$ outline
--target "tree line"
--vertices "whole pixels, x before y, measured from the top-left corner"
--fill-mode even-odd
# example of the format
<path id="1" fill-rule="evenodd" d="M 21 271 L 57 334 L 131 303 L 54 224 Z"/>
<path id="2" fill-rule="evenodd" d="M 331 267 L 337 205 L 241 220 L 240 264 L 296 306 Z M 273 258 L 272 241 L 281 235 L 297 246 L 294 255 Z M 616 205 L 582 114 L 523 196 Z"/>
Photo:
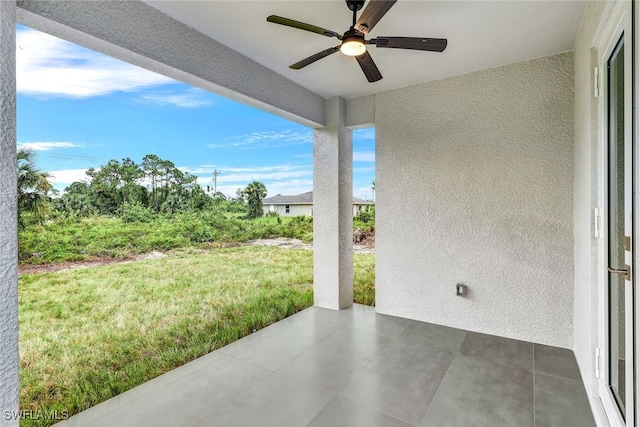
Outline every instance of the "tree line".
<path id="1" fill-rule="evenodd" d="M 255 181 L 247 185 L 246 189 L 238 189 L 234 197 L 228 198 L 220 192 L 213 193 L 210 187 L 204 188 L 198 184 L 196 176 L 178 169 L 173 162 L 161 158 L 154 154 L 145 155 L 140 164 L 127 157 L 120 161 L 112 159 L 98 168 L 91 168 L 86 171 L 87 180 L 75 182 L 64 189 L 62 194 L 58 194 L 49 181 L 49 175 L 36 167 L 34 163 L 33 152 L 27 149 L 20 149 L 17 156 L 18 174 L 18 202 L 20 223 L 23 224 L 23 214 L 27 212 L 38 220 L 42 220 L 50 211 L 77 216 L 102 215 L 120 215 L 131 209 L 144 209 L 154 213 L 170 214 L 183 211 L 218 210 L 237 213 L 246 212 L 246 218 L 256 218 L 263 215 L 262 200 L 268 193 L 263 183 Z"/>

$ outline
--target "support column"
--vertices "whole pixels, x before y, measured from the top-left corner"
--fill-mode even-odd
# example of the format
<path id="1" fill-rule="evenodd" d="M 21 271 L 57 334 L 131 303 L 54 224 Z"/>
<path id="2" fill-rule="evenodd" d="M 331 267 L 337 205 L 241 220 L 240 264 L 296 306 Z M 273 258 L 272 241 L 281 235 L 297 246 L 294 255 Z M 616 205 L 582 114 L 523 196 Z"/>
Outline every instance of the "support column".
<path id="1" fill-rule="evenodd" d="M 337 310 L 350 306 L 353 302 L 353 232 L 352 161 L 353 157 L 352 138 L 352 130 L 345 128 L 346 114 L 346 101 L 339 97 L 335 97 L 325 101 L 325 114 L 326 126 L 319 130 L 314 131 L 313 166 L 314 175 L 313 196 L 314 244 L 314 305 Z"/>
<path id="2" fill-rule="evenodd" d="M 18 426 L 18 420 L 15 416 L 19 408 L 19 367 L 18 344 L 18 306 L 17 263 L 18 259 L 17 232 L 16 128 L 16 73 L 15 50 L 16 0 L 0 0 L 0 427 Z"/>

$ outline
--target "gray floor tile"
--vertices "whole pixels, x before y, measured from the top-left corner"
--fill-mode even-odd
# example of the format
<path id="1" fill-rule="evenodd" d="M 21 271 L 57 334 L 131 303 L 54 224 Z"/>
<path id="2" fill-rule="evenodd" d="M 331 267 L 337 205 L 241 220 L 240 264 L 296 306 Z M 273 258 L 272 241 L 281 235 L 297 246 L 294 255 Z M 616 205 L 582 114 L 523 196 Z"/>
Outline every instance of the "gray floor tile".
<path id="1" fill-rule="evenodd" d="M 225 351 L 227 355 L 238 358 L 245 361 L 273 371 L 277 371 L 301 355 L 319 341 L 315 338 L 306 333 L 295 333 L 291 330 L 280 334 L 268 333 L 261 334 L 257 333 L 236 342 L 228 346 Z"/>
<path id="2" fill-rule="evenodd" d="M 489 361 L 528 370 L 533 370 L 533 343 L 478 333 L 472 332 L 468 332 L 460 348 L 460 353 L 469 356 L 474 356 Z"/>
<path id="3" fill-rule="evenodd" d="M 397 339 L 390 342 L 378 355 L 368 367 L 366 371 L 389 375 L 400 378 L 411 379 L 424 379 L 428 381 L 436 381 L 440 383 L 451 363 L 455 354 L 453 352 L 436 348 L 426 343 L 411 341 L 403 339 Z"/>
<path id="4" fill-rule="evenodd" d="M 335 393 L 325 389 L 311 385 L 275 373 L 252 389 L 236 398 L 231 402 L 195 424 L 199 426 L 275 426 L 303 426 L 308 423 L 335 397 Z"/>
<path id="5" fill-rule="evenodd" d="M 202 418 L 267 378 L 272 373 L 267 370 L 227 356 L 224 362 L 213 366 L 200 369 L 176 381 L 122 407 L 88 424 L 93 427 L 102 426 L 108 427 L 116 425 L 123 427 L 130 426 L 165 426 L 188 425 Z"/>
<path id="6" fill-rule="evenodd" d="M 285 375 L 313 384 L 330 388 L 337 392 L 341 391 L 345 384 L 349 381 L 351 376 L 361 371 L 372 362 L 375 358 L 389 343 L 392 339 L 365 332 L 348 329 L 343 329 L 317 345 L 304 352 L 303 355 L 284 367 L 279 371 Z"/>
<path id="7" fill-rule="evenodd" d="M 353 322 L 351 327 L 368 332 L 375 333 L 375 334 L 390 337 L 397 337 L 402 333 L 410 326 L 416 322 L 414 321 L 393 316 L 378 314 L 373 310 L 370 310 L 368 306 L 354 305 L 354 311 L 361 310 L 362 314 Z"/>
<path id="8" fill-rule="evenodd" d="M 371 408 L 414 425 L 420 423 L 435 394 L 446 371 L 446 366 L 441 375 L 436 374 L 437 369 L 430 373 L 435 377 L 430 382 L 424 375 L 414 378 L 384 374 L 366 371 L 353 376 L 339 395 L 361 403 Z"/>
<path id="9" fill-rule="evenodd" d="M 399 337 L 405 339 L 417 342 L 425 343 L 434 348 L 447 351 L 457 352 L 462 344 L 467 332 L 459 329 L 422 322 L 415 322 L 403 331 Z"/>
<path id="10" fill-rule="evenodd" d="M 380 335 L 393 337 L 401 333 L 410 325 L 416 321 L 385 315 L 380 315 L 375 312 L 375 308 L 366 305 L 354 304 L 347 308 L 339 311 L 321 308 L 317 307 L 313 307 L 309 317 L 318 320 L 323 324 L 328 324 L 342 328 L 353 328 Z"/>
<path id="11" fill-rule="evenodd" d="M 326 309 L 315 308 L 311 308 L 274 324 L 265 329 L 265 332 L 272 334 L 283 334 L 287 335 L 294 334 L 304 334 L 319 340 L 326 338 L 334 333 L 341 328 L 340 322 L 327 320 L 335 316 L 336 311 L 332 317 L 330 313 L 326 313 L 326 316 L 319 315 L 315 315 L 316 311 L 320 310 L 324 311 Z M 307 313 L 303 316 L 300 314 Z M 326 310 L 330 312 L 334 310 Z"/>
<path id="12" fill-rule="evenodd" d="M 584 385 L 580 382 L 535 373 L 535 421 L 536 427 L 553 427 L 557 426 L 568 427 L 582 427 L 595 426 L 595 424 Z"/>
<path id="13" fill-rule="evenodd" d="M 318 414 L 308 426 L 311 427 L 356 427 L 360 426 L 375 427 L 410 427 L 411 425 L 361 405 L 348 399 L 340 397 L 336 397 Z"/>
<path id="14" fill-rule="evenodd" d="M 582 381 L 580 373 L 574 354 L 571 350 L 539 344 L 534 344 L 534 372 L 578 381 Z"/>
<path id="15" fill-rule="evenodd" d="M 421 426 L 443 427 L 447 426 L 528 427 L 534 425 L 533 372 L 485 361 L 474 357 L 458 354 L 455 358 L 427 412 Z"/>
<path id="16" fill-rule="evenodd" d="M 205 367 L 214 367 L 218 363 L 224 363 L 227 358 L 223 353 L 217 351 L 208 354 L 153 379 L 97 405 L 75 415 L 70 419 L 58 424 L 60 427 L 69 426 L 84 426 L 102 417 L 110 415 L 116 410 L 132 403 L 141 398 L 162 388 L 170 385 L 178 380 L 199 370 Z"/>
<path id="17" fill-rule="evenodd" d="M 335 310 L 318 307 L 314 307 L 310 308 L 309 317 L 321 323 L 339 327 L 351 327 L 354 321 L 356 321 L 364 315 L 363 311 L 359 306 L 354 309 L 354 305 L 342 310 Z"/>
<path id="18" fill-rule="evenodd" d="M 340 395 L 361 403 L 378 411 L 415 425 L 419 423 L 423 418 L 454 357 L 453 353 L 430 349 L 424 344 L 407 342 L 403 340 L 396 340 L 384 349 L 371 365 L 360 374 L 353 376 Z M 418 347 L 422 348 L 421 352 L 416 351 Z"/>
<path id="19" fill-rule="evenodd" d="M 346 310 L 336 311 L 314 307 L 279 322 L 73 417 L 60 426 L 79 426 L 263 426 L 343 426 L 492 426 L 550 426 L 593 425 L 589 404 L 581 382 L 573 353 L 569 350 L 520 342 L 427 323 L 376 314 L 372 307 L 355 305 Z"/>

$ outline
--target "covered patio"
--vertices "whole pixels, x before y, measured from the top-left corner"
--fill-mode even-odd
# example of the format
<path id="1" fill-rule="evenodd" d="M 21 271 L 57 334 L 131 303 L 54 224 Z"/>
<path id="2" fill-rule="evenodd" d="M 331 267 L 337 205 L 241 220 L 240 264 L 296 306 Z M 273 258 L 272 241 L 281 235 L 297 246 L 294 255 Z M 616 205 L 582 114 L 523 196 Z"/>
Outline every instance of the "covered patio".
<path id="1" fill-rule="evenodd" d="M 20 23 L 278 115 L 313 128 L 314 260 L 314 307 L 69 419 L 67 425 L 280 425 L 546 425 L 637 425 L 640 396 L 636 379 L 640 358 L 635 248 L 640 246 L 640 205 L 638 201 L 640 150 L 632 149 L 638 138 L 637 67 L 640 8 L 633 1 L 397 1 L 369 36 L 447 37 L 445 52 L 415 52 L 370 48 L 384 79 L 369 84 L 354 60 L 337 54 L 297 71 L 288 65 L 331 45 L 323 35 L 266 22 L 273 13 L 338 31 L 351 22 L 343 1 L 130 1 L 1 0 L 0 11 L 0 411 L 19 409 L 19 384 L 16 189 L 15 185 L 16 119 L 15 24 Z M 376 126 L 376 308 L 353 306 L 352 202 L 353 129 Z M 622 253 L 615 265 L 609 261 L 611 247 Z M 615 51 L 619 75 L 608 73 Z M 458 282 L 468 286 L 466 296 L 455 295 Z M 18 420 L 0 418 L 0 426 L 18 426 Z"/>
<path id="2" fill-rule="evenodd" d="M 488 426 L 542 426 L 585 427 L 595 425 L 575 358 L 570 350 L 504 338 L 375 313 L 374 308 L 357 304 L 340 311 L 312 307 L 244 338 L 62 422 L 60 426 L 245 426 Z"/>

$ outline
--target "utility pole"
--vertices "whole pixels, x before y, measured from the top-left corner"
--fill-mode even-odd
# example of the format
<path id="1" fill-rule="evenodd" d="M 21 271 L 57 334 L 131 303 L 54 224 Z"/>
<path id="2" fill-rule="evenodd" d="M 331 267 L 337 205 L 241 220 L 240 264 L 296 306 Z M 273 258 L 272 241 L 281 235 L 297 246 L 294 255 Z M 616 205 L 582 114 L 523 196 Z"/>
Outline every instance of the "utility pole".
<path id="1" fill-rule="evenodd" d="M 217 193 L 217 176 L 221 174 L 221 172 L 217 170 L 215 170 L 213 171 L 214 189 L 214 198 Z"/>

